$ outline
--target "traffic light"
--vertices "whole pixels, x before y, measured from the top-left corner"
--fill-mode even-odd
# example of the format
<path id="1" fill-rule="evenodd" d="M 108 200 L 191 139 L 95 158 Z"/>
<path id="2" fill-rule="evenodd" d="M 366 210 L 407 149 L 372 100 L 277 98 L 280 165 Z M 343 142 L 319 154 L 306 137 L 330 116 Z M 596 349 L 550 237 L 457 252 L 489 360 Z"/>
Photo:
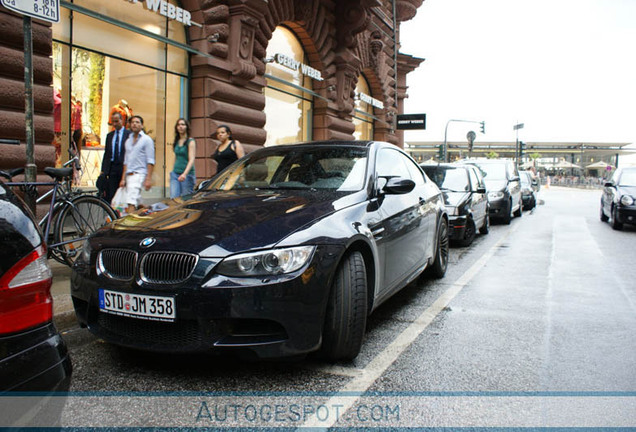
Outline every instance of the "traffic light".
<path id="1" fill-rule="evenodd" d="M 521 159 L 523 157 L 524 151 L 526 148 L 526 143 L 525 143 L 522 141 L 520 141 L 519 144 L 519 159 Z"/>
<path id="2" fill-rule="evenodd" d="M 481 121 L 480 124 L 480 132 L 483 134 L 485 134 L 485 121 Z"/>
<path id="3" fill-rule="evenodd" d="M 443 162 L 445 161 L 444 151 L 444 147 L 443 144 L 440 144 L 438 150 L 438 159 Z"/>

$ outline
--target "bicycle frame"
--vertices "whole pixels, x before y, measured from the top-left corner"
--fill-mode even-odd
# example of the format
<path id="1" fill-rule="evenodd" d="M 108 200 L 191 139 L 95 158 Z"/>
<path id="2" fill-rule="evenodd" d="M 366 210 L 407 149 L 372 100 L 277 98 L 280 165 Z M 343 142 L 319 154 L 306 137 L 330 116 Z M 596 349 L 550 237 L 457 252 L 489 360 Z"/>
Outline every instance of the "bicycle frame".
<path id="1" fill-rule="evenodd" d="M 79 240 L 85 240 L 88 236 L 63 242 L 55 243 L 49 243 L 52 223 L 54 222 L 54 215 L 62 211 L 63 207 L 68 206 L 73 206 L 72 198 L 69 198 L 75 193 L 71 190 L 67 191 L 58 199 L 58 190 L 65 187 L 65 183 L 52 181 L 53 182 L 7 182 L 6 185 L 12 187 L 26 187 L 53 186 L 50 190 L 40 196 L 36 199 L 36 203 L 40 203 L 50 196 L 51 198 L 48 212 L 39 220 L 38 225 L 43 232 L 44 240 L 47 247 L 50 251 L 54 251 L 58 253 L 66 253 L 60 247 Z"/>

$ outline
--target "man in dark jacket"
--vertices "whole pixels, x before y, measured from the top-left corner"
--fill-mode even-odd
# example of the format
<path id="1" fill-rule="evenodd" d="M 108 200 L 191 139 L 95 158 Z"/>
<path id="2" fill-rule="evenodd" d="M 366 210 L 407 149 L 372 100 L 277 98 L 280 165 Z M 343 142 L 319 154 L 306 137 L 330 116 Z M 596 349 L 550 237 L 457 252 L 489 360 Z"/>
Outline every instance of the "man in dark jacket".
<path id="1" fill-rule="evenodd" d="M 108 202 L 110 203 L 119 186 L 122 177 L 125 154 L 125 142 L 131 132 L 124 128 L 122 117 L 120 113 L 114 112 L 111 117 L 111 124 L 115 129 L 107 134 L 105 145 L 105 149 L 100 176 L 101 180 L 98 179 L 98 187 L 100 195 Z"/>

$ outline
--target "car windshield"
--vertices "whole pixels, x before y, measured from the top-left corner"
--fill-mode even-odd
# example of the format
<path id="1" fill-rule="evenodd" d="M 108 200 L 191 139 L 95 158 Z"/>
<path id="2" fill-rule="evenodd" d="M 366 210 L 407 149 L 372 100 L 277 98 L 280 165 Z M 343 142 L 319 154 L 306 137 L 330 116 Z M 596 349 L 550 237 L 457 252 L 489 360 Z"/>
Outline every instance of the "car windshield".
<path id="1" fill-rule="evenodd" d="M 632 169 L 628 169 L 630 170 L 624 170 L 621 175 L 620 178 L 619 185 L 622 186 L 636 186 L 636 170 Z"/>
<path id="2" fill-rule="evenodd" d="M 531 182 L 530 175 L 526 173 L 520 173 L 520 177 L 521 185 L 525 187 L 529 187 L 531 186 Z"/>
<path id="3" fill-rule="evenodd" d="M 279 148 L 273 147 L 257 151 L 231 165 L 205 187 L 206 190 L 267 189 L 315 189 L 348 192 L 361 190 L 364 186 L 368 152 L 367 148 L 359 147 L 338 147 L 334 146 L 314 147 L 299 147 L 288 146 Z"/>
<path id="4" fill-rule="evenodd" d="M 506 167 L 504 163 L 484 163 L 482 164 L 477 164 L 482 171 L 486 173 L 485 180 L 507 180 L 506 173 Z"/>
<path id="5" fill-rule="evenodd" d="M 462 192 L 470 190 L 467 173 L 465 169 L 457 168 L 449 168 L 425 167 L 424 169 L 426 173 L 437 185 L 440 189 L 458 192 Z"/>

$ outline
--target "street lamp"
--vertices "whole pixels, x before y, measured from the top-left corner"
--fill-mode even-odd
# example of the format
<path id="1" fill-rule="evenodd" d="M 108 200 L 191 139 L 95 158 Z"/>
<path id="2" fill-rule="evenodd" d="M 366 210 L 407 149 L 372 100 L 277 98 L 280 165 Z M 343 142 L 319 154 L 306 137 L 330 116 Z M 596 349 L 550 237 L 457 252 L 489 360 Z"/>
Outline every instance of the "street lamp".
<path id="1" fill-rule="evenodd" d="M 443 150 L 443 156 L 444 162 L 449 162 L 447 138 L 448 125 L 452 122 L 479 123 L 481 126 L 481 132 L 485 134 L 485 121 L 461 120 L 463 119 L 451 119 L 446 123 Z"/>

